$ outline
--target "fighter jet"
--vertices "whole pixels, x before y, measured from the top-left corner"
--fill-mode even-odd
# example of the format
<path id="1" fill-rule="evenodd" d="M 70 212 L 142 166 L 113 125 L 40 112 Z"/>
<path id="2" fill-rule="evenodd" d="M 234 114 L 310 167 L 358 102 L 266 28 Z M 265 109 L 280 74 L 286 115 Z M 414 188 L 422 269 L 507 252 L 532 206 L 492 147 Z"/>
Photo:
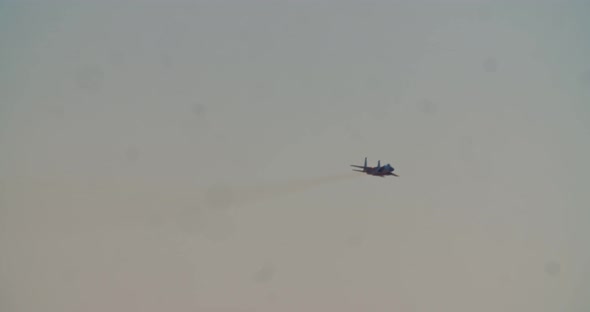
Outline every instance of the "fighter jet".
<path id="1" fill-rule="evenodd" d="M 361 170 L 357 170 L 353 169 L 353 171 L 362 172 L 363 172 L 369 175 L 378 176 L 384 178 L 382 177 L 389 176 L 394 176 L 398 177 L 398 175 L 394 173 L 393 174 L 394 168 L 389 164 L 387 164 L 383 166 L 380 165 L 380 160 L 378 160 L 378 162 L 377 167 L 367 167 L 367 157 L 365 157 L 364 166 L 352 165 L 350 166 L 354 167 L 363 169 Z"/>

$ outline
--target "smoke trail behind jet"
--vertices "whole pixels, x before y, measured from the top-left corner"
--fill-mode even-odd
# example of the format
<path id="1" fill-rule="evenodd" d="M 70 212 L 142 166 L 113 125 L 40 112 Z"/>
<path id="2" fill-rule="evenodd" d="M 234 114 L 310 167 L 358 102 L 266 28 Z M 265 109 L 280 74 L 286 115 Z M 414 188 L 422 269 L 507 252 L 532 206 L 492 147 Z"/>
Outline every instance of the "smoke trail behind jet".
<path id="1" fill-rule="evenodd" d="M 302 192 L 319 186 L 361 177 L 359 173 L 343 173 L 305 179 L 297 179 L 275 182 L 265 182 L 254 185 L 237 186 L 229 184 L 219 185 L 213 185 L 203 188 L 194 188 L 187 184 L 178 184 L 160 183 L 156 181 L 113 179 L 89 179 L 85 180 L 64 178 L 47 179 L 13 179 L 0 184 L 8 189 L 21 190 L 27 190 L 32 193 L 57 194 L 67 194 L 71 197 L 84 198 L 95 200 L 100 199 L 122 200 L 132 202 L 136 200 L 151 200 L 162 204 L 187 203 L 208 205 L 212 208 L 226 209 L 230 206 L 242 204 L 248 204 L 282 196 L 296 192 Z"/>
<path id="2" fill-rule="evenodd" d="M 265 185 L 260 185 L 252 187 L 236 188 L 233 191 L 233 197 L 236 204 L 247 204 L 278 197 L 293 193 L 306 191 L 322 185 L 348 180 L 363 176 L 356 173 L 346 173 L 344 174 L 338 174 L 308 179 L 292 180 L 274 183 L 269 183 Z"/>
<path id="3" fill-rule="evenodd" d="M 200 188 L 184 183 L 165 183 L 155 180 L 130 179 L 72 179 L 68 177 L 39 179 L 16 179 L 0 181 L 1 194 L 14 199 L 31 209 L 40 205 L 52 208 L 43 210 L 46 215 L 46 221 L 52 219 L 58 224 L 65 215 L 77 227 L 88 229 L 84 224 L 98 224 L 127 227 L 133 224 L 138 226 L 175 228 L 186 234 L 198 234 L 212 240 L 225 240 L 234 233 L 234 222 L 231 210 L 268 200 L 275 199 L 297 192 L 303 192 L 324 185 L 364 176 L 357 173 L 344 173 L 305 179 L 295 179 L 278 182 L 265 182 L 248 186 L 223 185 Z"/>

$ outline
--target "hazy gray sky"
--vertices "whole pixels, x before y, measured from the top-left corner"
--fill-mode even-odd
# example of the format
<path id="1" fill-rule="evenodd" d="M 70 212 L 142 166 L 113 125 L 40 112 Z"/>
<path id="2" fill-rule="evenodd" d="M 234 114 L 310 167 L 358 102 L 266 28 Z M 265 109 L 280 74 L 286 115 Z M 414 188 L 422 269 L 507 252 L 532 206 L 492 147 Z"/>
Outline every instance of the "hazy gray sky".
<path id="1" fill-rule="evenodd" d="M 0 1 L 0 311 L 466 311 L 585 312 L 590 310 L 590 164 L 590 39 L 589 4 L 579 1 L 53 1 Z M 401 177 L 383 179 L 351 174 L 349 164 L 362 164 L 364 157 L 392 165 Z"/>

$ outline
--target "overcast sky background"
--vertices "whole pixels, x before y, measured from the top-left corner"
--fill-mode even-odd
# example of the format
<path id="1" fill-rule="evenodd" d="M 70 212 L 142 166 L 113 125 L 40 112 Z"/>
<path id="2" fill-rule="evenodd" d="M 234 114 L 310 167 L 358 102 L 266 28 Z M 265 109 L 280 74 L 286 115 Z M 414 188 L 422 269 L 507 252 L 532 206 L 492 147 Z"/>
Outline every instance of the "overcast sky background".
<path id="1" fill-rule="evenodd" d="M 0 1 L 0 311 L 452 311 L 585 312 L 590 310 L 590 140 L 590 4 L 579 1 L 318 1 Z M 390 162 L 400 176 L 384 179 L 351 173 L 349 164 L 361 164 L 366 156 L 371 164 Z"/>

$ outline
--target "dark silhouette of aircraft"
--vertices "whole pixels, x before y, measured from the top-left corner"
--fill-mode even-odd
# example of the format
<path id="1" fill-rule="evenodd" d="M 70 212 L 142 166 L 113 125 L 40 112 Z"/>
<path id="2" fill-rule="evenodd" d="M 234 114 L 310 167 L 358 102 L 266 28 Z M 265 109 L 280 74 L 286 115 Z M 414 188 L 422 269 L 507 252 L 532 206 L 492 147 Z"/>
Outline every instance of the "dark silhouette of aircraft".
<path id="1" fill-rule="evenodd" d="M 350 166 L 354 167 L 363 169 L 361 170 L 357 170 L 353 169 L 353 171 L 362 172 L 363 172 L 369 175 L 377 176 L 381 177 L 390 176 L 394 176 L 398 177 L 398 175 L 394 173 L 393 174 L 394 168 L 389 164 L 387 164 L 383 166 L 380 165 L 380 160 L 378 160 L 378 162 L 377 167 L 368 167 L 367 164 L 367 157 L 365 157 L 364 166 L 352 165 Z"/>

